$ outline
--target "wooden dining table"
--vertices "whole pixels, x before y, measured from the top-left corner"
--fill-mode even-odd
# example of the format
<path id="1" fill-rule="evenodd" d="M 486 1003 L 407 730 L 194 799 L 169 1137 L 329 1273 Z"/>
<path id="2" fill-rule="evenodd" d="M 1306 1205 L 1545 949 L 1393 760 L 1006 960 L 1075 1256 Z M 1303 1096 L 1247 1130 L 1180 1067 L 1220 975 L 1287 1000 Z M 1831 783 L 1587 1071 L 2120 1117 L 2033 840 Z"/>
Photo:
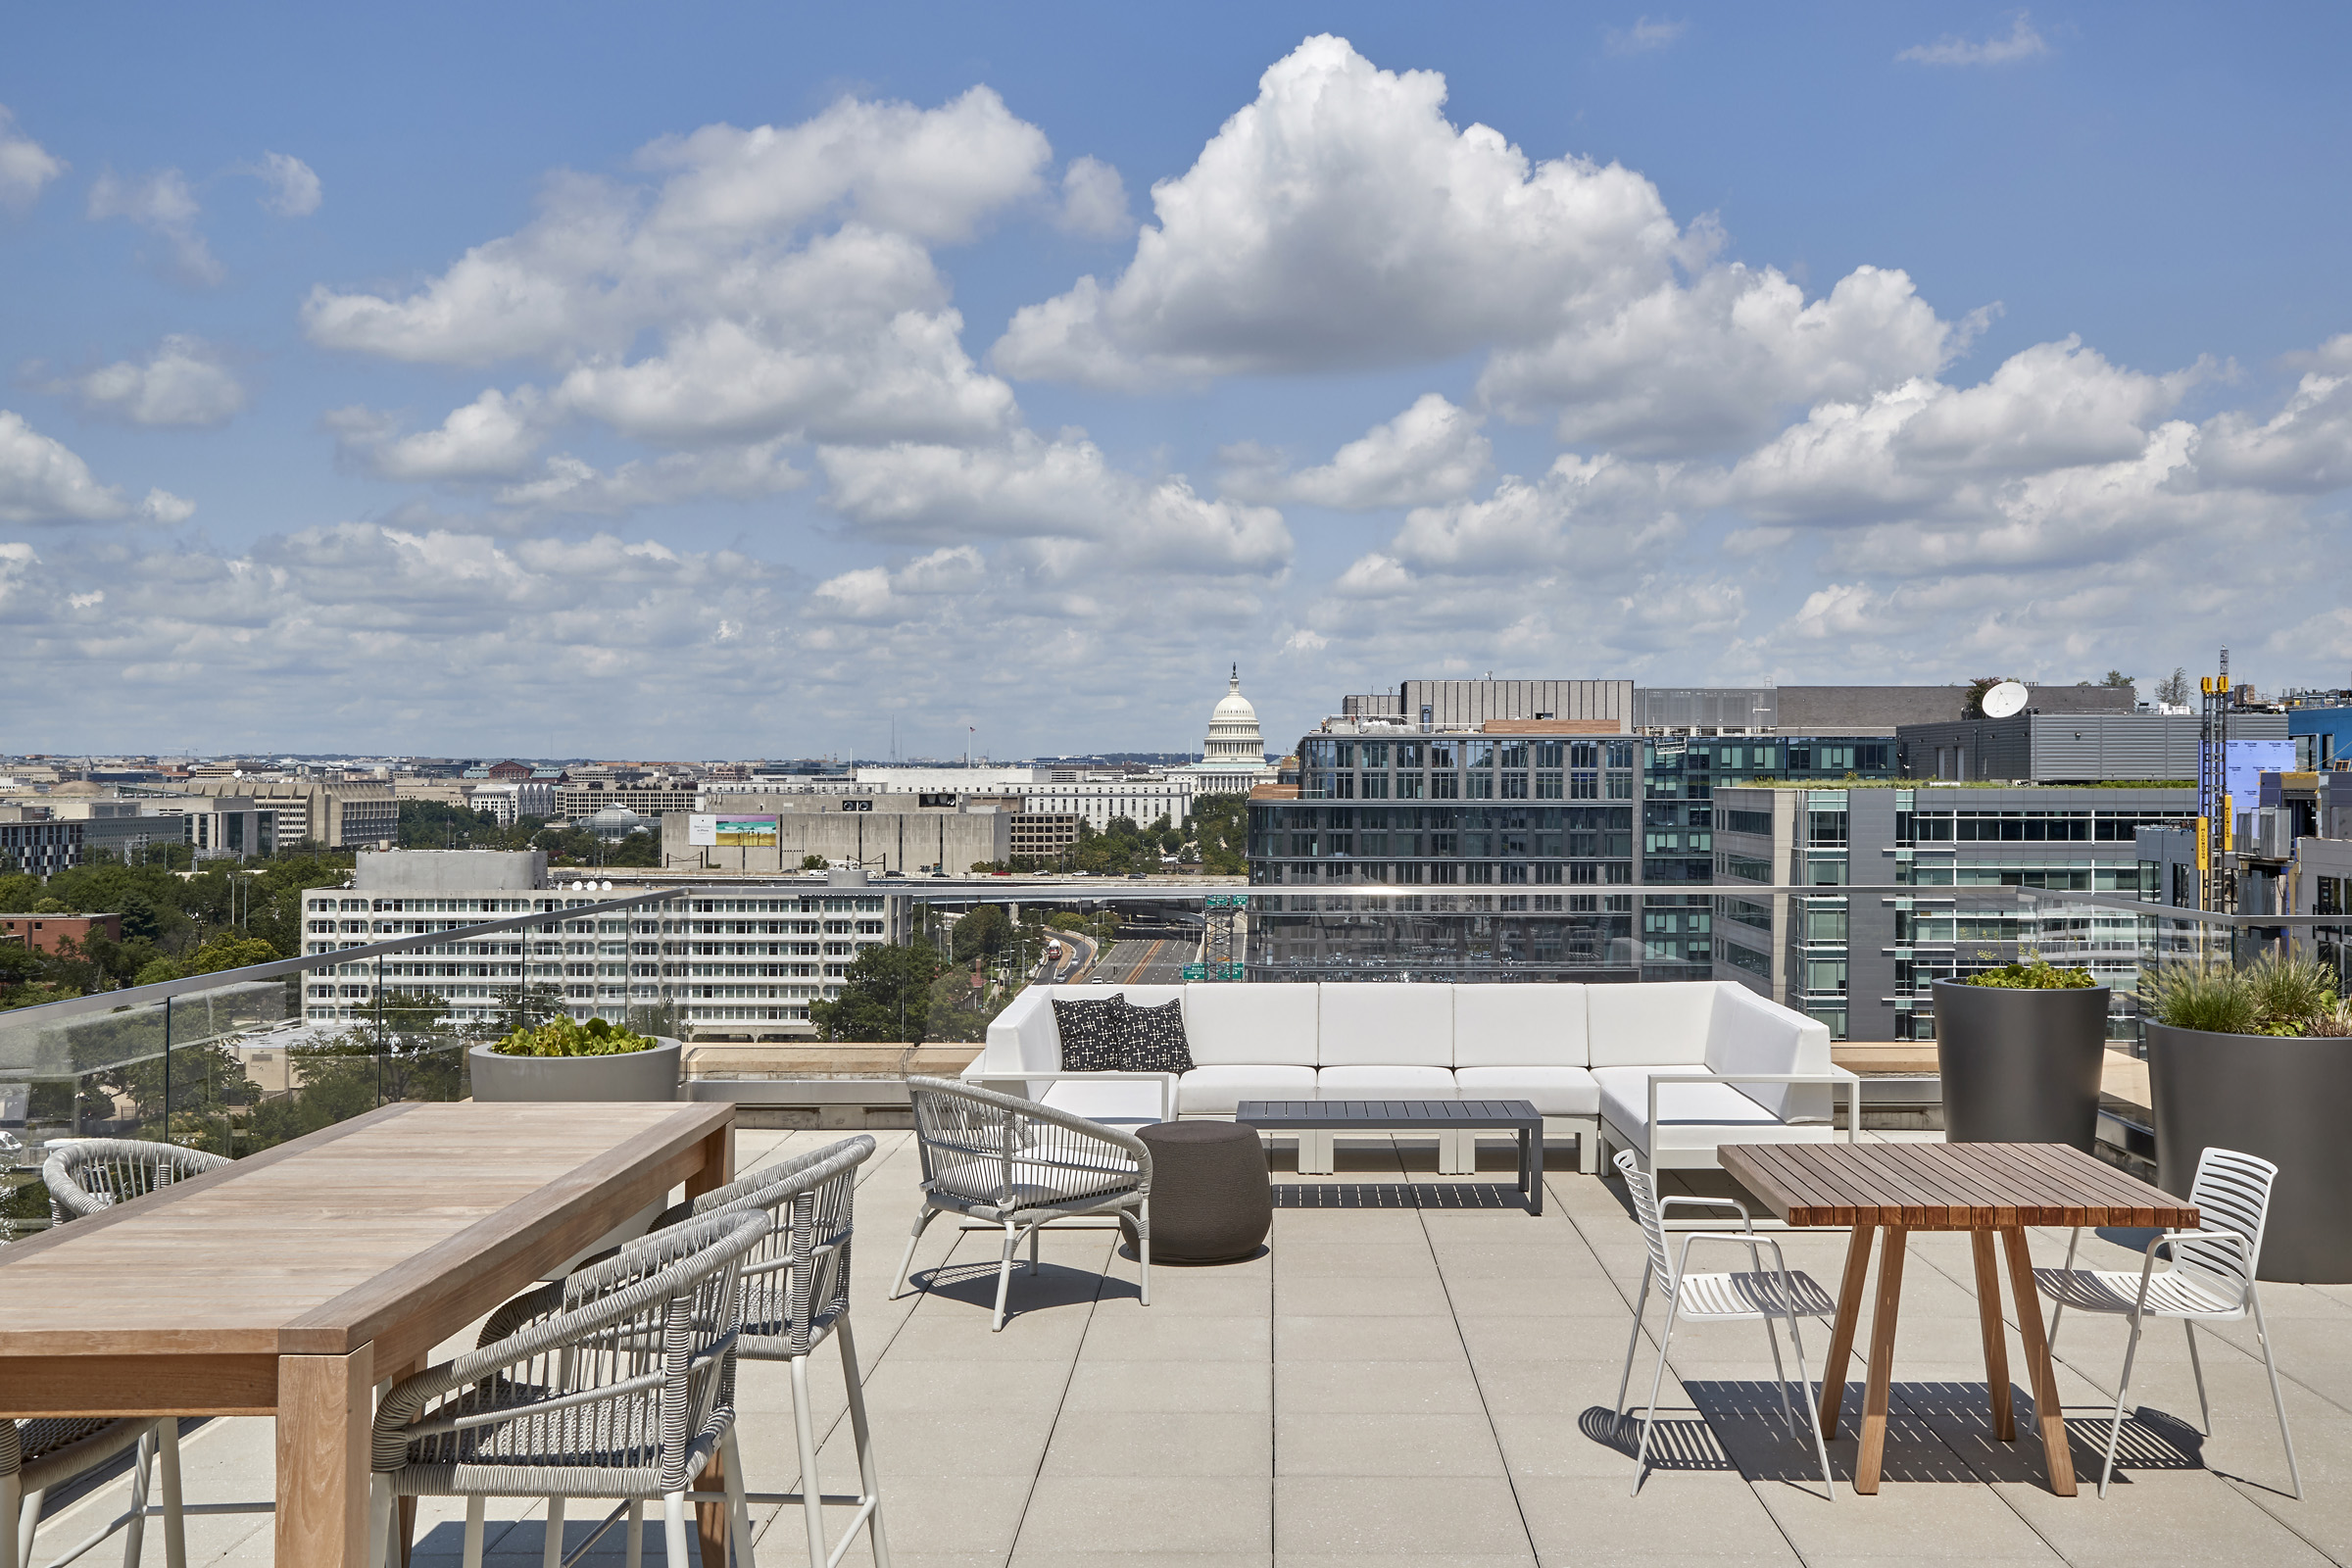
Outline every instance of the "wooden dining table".
<path id="1" fill-rule="evenodd" d="M 1879 1143 L 1724 1145 L 1719 1150 L 1723 1169 L 1793 1228 L 1849 1227 L 1851 1232 L 1822 1387 L 1819 1417 L 1825 1438 L 1837 1436 L 1874 1238 L 1883 1238 L 1854 1480 L 1858 1494 L 1879 1491 L 1890 1398 L 1890 1374 L 1908 1232 L 1919 1230 L 1967 1231 L 1970 1236 L 1992 1424 L 1998 1442 L 2016 1439 L 1993 1238 L 2001 1238 L 2051 1491 L 2074 1496 L 2077 1487 L 2025 1232 L 2028 1226 L 2197 1228 L 2198 1209 L 2068 1145 Z"/>
<path id="2" fill-rule="evenodd" d="M 366 1552 L 370 1422 L 376 1386 L 423 1368 L 433 1348 L 682 1185 L 690 1197 L 731 1180 L 733 1108 L 729 1103 L 410 1103 L 390 1104 L 0 1250 L 0 1416 L 275 1416 L 275 1560 L 280 1568 L 361 1568 Z M 724 1560 L 723 1509 L 700 1514 L 705 1561 Z"/>

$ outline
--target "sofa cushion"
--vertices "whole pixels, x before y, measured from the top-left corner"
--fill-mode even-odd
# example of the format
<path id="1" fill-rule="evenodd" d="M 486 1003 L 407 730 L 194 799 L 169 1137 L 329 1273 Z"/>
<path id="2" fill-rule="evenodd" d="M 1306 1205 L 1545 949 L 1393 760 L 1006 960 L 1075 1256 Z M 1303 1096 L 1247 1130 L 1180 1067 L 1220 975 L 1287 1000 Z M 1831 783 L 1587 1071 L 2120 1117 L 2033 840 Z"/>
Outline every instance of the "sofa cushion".
<path id="1" fill-rule="evenodd" d="M 1454 1074 L 1445 1067 L 1400 1064 L 1328 1066 L 1318 1069 L 1315 1099 L 1323 1101 L 1404 1100 L 1451 1100 L 1456 1098 Z"/>
<path id="2" fill-rule="evenodd" d="M 1605 1067 L 1671 1065 L 1703 1067 L 1718 984 L 1709 981 L 1592 985 L 1587 988 L 1590 1062 L 1595 1070 Z"/>
<path id="3" fill-rule="evenodd" d="M 1279 1065 L 1310 1069 L 1317 1064 L 1318 985 L 1199 982 L 1188 985 L 1185 1003 L 1188 1042 L 1195 1062 L 1202 1066 Z"/>
<path id="4" fill-rule="evenodd" d="M 1454 1067 L 1553 1066 L 1583 1068 L 1589 1065 L 1587 986 L 1581 984 L 1522 983 L 1518 984 L 1457 984 L 1450 987 L 1453 1011 Z"/>
<path id="5" fill-rule="evenodd" d="M 1710 1025 L 1706 1060 L 1709 1070 L 1728 1074 L 1745 1071 L 1772 1073 L 1823 1073 L 1833 1065 L 1827 1025 L 1776 1005 L 1741 985 L 1729 984 L 1719 998 Z M 1790 1122 L 1816 1123 L 1831 1120 L 1833 1091 L 1828 1085 L 1740 1084 L 1741 1092 Z"/>
<path id="6" fill-rule="evenodd" d="M 1167 1120 L 1174 1112 L 1163 1110 L 1162 1086 L 1157 1081 L 1122 1079 L 1104 1080 L 1064 1080 L 1036 1082 L 1030 1092 L 1046 1105 L 1096 1121 L 1125 1128 Z"/>
<path id="7" fill-rule="evenodd" d="M 1322 984 L 1318 1004 L 1318 1066 L 1408 1065 L 1444 1069 L 1453 1066 L 1453 1016 L 1449 985 L 1390 982 Z"/>
<path id="8" fill-rule="evenodd" d="M 1123 1007 L 1121 1068 L 1128 1071 L 1169 1072 L 1180 1074 L 1191 1071 L 1197 1065 L 1189 1052 L 1186 1027 L 1180 1002 L 1172 1001 L 1153 1006 L 1127 1006 Z"/>
<path id="9" fill-rule="evenodd" d="M 1065 1071 L 1102 1071 L 1119 1070 L 1125 1051 L 1129 1023 L 1125 1015 L 1130 1009 L 1123 998 L 1069 1000 L 1054 996 L 1051 1003 L 1060 1047 L 1059 1069 Z"/>
<path id="10" fill-rule="evenodd" d="M 1740 1128 L 1739 1136 L 1720 1140 L 1709 1133 L 1700 1133 L 1690 1141 L 1706 1145 L 1770 1133 L 1784 1126 L 1777 1116 L 1733 1086 L 1713 1083 L 1671 1083 L 1658 1085 L 1660 1136 L 1652 1141 L 1647 1128 L 1648 1095 L 1650 1077 L 1706 1069 L 1668 1065 L 1657 1067 L 1602 1067 L 1593 1069 L 1603 1115 L 1630 1138 L 1661 1147 L 1676 1144 L 1676 1129 Z"/>
<path id="11" fill-rule="evenodd" d="M 1180 1115 L 1233 1116 L 1242 1099 L 1302 1102 L 1316 1099 L 1314 1068 L 1304 1066 L 1270 1064 L 1266 1065 L 1202 1065 L 1184 1075 L 1179 1082 L 1177 1106 Z"/>
<path id="12" fill-rule="evenodd" d="M 1592 1071 L 1582 1066 L 1518 1065 L 1504 1066 L 1456 1067 L 1454 1074 L 1457 1097 L 1464 1100 L 1523 1099 L 1532 1102 L 1540 1114 L 1554 1116 L 1592 1116 L 1599 1109 L 1599 1089 Z"/>

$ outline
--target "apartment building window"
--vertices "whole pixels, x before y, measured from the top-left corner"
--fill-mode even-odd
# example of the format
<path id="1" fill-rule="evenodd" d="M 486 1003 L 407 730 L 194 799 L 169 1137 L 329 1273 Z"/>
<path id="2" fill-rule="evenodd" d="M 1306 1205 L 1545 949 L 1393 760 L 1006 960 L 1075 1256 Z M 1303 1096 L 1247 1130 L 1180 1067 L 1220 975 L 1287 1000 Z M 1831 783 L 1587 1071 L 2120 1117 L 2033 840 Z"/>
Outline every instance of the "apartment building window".
<path id="1" fill-rule="evenodd" d="M 1401 800 L 1417 800 L 1424 797 L 1424 774 L 1399 772 L 1395 777 L 1395 798 Z"/>
<path id="2" fill-rule="evenodd" d="M 1494 799 L 1495 777 L 1492 772 L 1479 771 L 1462 774 L 1465 786 L 1465 799 Z"/>
<path id="3" fill-rule="evenodd" d="M 1361 777 L 1361 799 L 1387 799 L 1389 794 L 1389 777 L 1384 773 L 1367 773 Z"/>
<path id="4" fill-rule="evenodd" d="M 1449 772 L 1433 772 L 1429 776 L 1431 799 L 1460 799 L 1460 775 Z"/>
<path id="5" fill-rule="evenodd" d="M 1598 743 L 1587 741 L 1570 742 L 1568 766 L 1579 768 L 1597 768 L 1600 764 L 1600 749 Z"/>
<path id="6" fill-rule="evenodd" d="M 1569 798 L 1582 800 L 1598 799 L 1598 775 L 1593 772 L 1577 771 L 1569 774 Z"/>
<path id="7" fill-rule="evenodd" d="M 1564 798 L 1564 776 L 1559 772 L 1540 772 L 1535 775 L 1535 798 L 1545 800 L 1559 800 Z"/>
<path id="8" fill-rule="evenodd" d="M 1505 772 L 1500 775 L 1500 799 L 1529 799 L 1529 774 L 1522 772 Z"/>

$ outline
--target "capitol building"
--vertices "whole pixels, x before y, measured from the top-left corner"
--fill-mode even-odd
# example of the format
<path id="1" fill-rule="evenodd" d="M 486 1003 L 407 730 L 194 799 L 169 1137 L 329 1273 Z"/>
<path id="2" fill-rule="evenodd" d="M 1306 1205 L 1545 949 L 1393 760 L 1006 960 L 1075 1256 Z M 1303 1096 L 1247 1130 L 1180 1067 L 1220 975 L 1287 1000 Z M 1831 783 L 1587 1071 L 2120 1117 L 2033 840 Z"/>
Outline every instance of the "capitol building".
<path id="1" fill-rule="evenodd" d="M 1272 782 L 1278 770 L 1268 763 L 1259 723 L 1253 706 L 1241 694 L 1237 664 L 1229 677 L 1228 693 L 1213 708 L 1202 751 L 1202 759 L 1181 770 L 1191 776 L 1194 794 L 1245 793 L 1260 782 Z"/>

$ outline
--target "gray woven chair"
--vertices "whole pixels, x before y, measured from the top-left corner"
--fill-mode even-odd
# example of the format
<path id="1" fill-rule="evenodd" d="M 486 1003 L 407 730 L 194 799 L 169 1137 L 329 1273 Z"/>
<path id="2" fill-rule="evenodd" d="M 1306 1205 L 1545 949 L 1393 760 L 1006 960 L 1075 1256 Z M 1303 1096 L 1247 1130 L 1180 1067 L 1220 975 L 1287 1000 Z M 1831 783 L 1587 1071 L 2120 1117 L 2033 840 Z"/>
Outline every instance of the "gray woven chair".
<path id="1" fill-rule="evenodd" d="M 799 1493 L 747 1493 L 748 1501 L 803 1506 L 811 1568 L 831 1568 L 865 1526 L 876 1568 L 890 1566 L 860 1372 L 850 1322 L 854 1196 L 858 1169 L 874 1152 L 875 1140 L 861 1134 L 767 1168 L 670 1209 L 656 1221 L 656 1230 L 693 1219 L 750 1212 L 765 1213 L 773 1227 L 744 1262 L 742 1327 L 737 1346 L 738 1358 L 782 1361 L 789 1365 L 800 1468 Z M 817 1490 L 818 1456 L 808 1374 L 809 1356 L 830 1337 L 838 1343 L 860 1479 L 859 1494 L 823 1494 Z M 821 1506 L 828 1503 L 856 1508 L 837 1545 L 828 1548 Z"/>
<path id="2" fill-rule="evenodd" d="M 156 1446 L 156 1421 L 100 1417 L 61 1417 L 19 1421 L 0 1419 L 0 1568 L 19 1568 L 29 1563 L 36 1526 L 46 1492 L 135 1446 L 138 1449 L 129 1513 L 67 1551 L 53 1554 L 56 1561 L 77 1556 L 96 1545 L 117 1524 L 125 1524 L 125 1568 L 134 1568 L 140 1558 L 147 1505 L 147 1475 Z M 169 1568 L 185 1568 L 185 1549 L 181 1522 L 176 1441 L 162 1449 L 165 1534 Z"/>
<path id="3" fill-rule="evenodd" d="M 0 1568 L 26 1563 L 44 1493 L 87 1468 L 136 1446 L 129 1510 L 125 1519 L 125 1565 L 136 1565 L 142 1548 L 151 1473 L 160 1457 L 162 1504 L 167 1560 L 171 1568 L 183 1568 L 185 1560 L 177 1421 L 92 1417 L 0 1423 L 16 1429 L 0 1437 L 0 1524 L 7 1525 L 8 1544 L 0 1550 Z M 220 1156 L 154 1141 L 87 1139 L 53 1143 L 41 1167 L 54 1224 L 66 1223 L 229 1163 Z M 94 1538 L 74 1549 L 74 1555 L 95 1544 Z"/>
<path id="4" fill-rule="evenodd" d="M 916 1246 L 931 1219 L 945 1211 L 1002 1225 L 1004 1233 L 992 1332 L 1004 1327 L 1012 1263 L 1024 1233 L 1030 1242 L 1030 1272 L 1038 1269 L 1038 1231 L 1048 1223 L 1088 1214 L 1132 1211 L 1139 1240 L 1142 1304 L 1149 1306 L 1151 1152 L 1135 1135 L 1023 1099 L 938 1078 L 910 1075 L 908 1082 L 921 1161 L 922 1202 L 894 1281 L 893 1299 L 904 1294 Z"/>
<path id="5" fill-rule="evenodd" d="M 379 1400 L 373 1424 L 368 1561 L 387 1568 L 395 1497 L 466 1496 L 465 1564 L 481 1568 L 487 1496 L 546 1498 L 545 1564 L 561 1563 L 564 1500 L 575 1496 L 625 1499 L 596 1533 L 628 1516 L 627 1562 L 640 1562 L 644 1502 L 659 1496 L 665 1504 L 665 1548 L 670 1568 L 689 1568 L 685 1507 L 693 1480 L 720 1453 L 738 1568 L 753 1568 L 751 1531 L 734 1438 L 733 1385 L 743 1265 L 770 1228 L 764 1212 L 717 1214 L 653 1233 L 611 1257 L 505 1304 L 484 1328 L 480 1348 L 396 1383 Z"/>

